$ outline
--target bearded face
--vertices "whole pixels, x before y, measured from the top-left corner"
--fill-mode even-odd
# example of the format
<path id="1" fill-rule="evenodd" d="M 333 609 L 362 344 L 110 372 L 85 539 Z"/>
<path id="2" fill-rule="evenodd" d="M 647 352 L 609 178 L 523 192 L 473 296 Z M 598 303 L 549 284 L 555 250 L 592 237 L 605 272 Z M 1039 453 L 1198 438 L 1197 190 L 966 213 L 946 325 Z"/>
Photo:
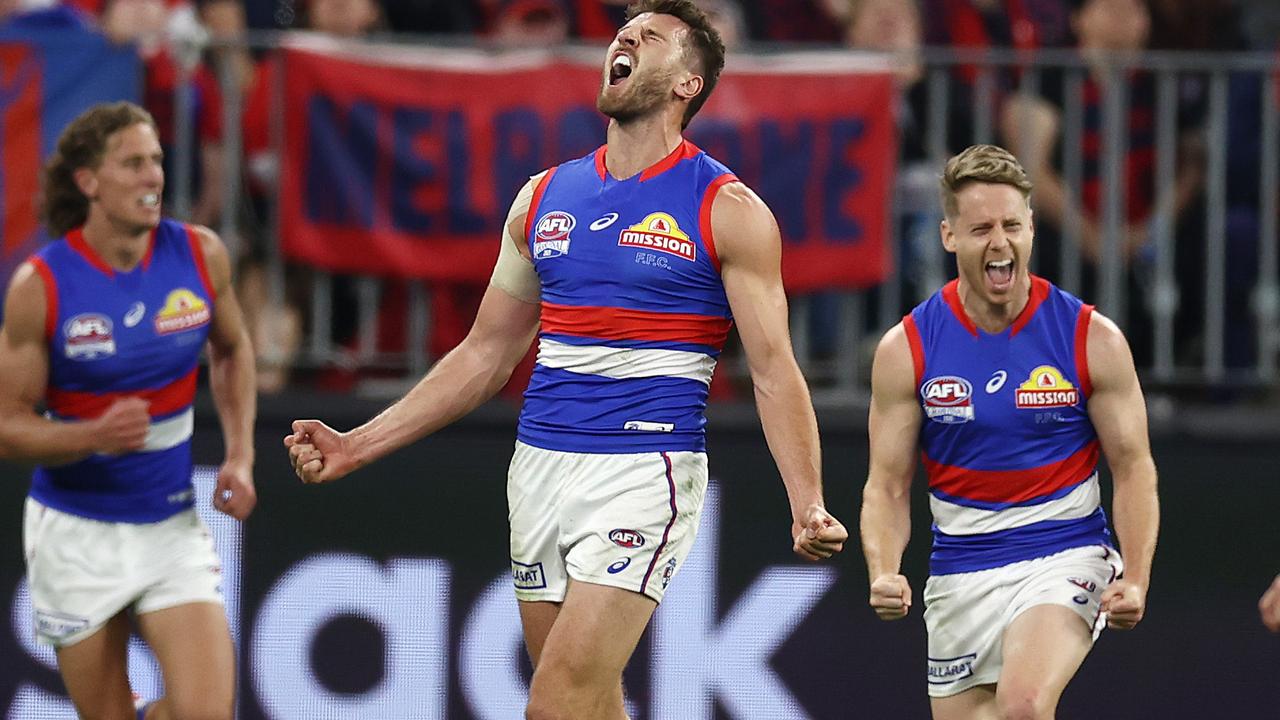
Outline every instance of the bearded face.
<path id="1" fill-rule="evenodd" d="M 602 84 L 597 100 L 597 109 L 607 116 L 623 123 L 654 112 L 669 102 L 677 102 L 673 91 L 679 74 L 685 70 L 685 59 L 682 44 L 687 27 L 674 16 L 647 13 L 635 17 L 621 29 L 609 49 L 603 71 Z"/>

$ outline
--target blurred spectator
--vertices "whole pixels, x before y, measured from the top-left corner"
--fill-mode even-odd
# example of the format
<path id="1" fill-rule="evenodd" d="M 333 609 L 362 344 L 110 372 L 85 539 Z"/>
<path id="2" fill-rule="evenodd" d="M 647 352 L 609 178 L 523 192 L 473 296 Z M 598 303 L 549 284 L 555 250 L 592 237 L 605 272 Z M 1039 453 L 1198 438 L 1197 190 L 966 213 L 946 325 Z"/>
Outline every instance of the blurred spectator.
<path id="1" fill-rule="evenodd" d="M 1034 48 L 1063 46 L 1069 43 L 1068 7 L 1065 0 L 923 0 L 922 8 L 925 21 L 924 36 L 927 45 L 972 48 L 1004 47 L 1029 50 Z"/>
<path id="2" fill-rule="evenodd" d="M 625 22 L 625 9 L 631 0 L 568 0 L 573 20 L 573 34 L 581 39 L 606 43 L 612 41 L 618 30 Z"/>
<path id="3" fill-rule="evenodd" d="M 748 39 L 748 30 L 743 9 L 737 0 L 697 0 L 697 4 L 706 14 L 714 27 L 720 35 L 727 51 L 732 52 L 739 49 Z"/>
<path id="4" fill-rule="evenodd" d="M 1238 0 L 1242 18 L 1241 23 L 1251 48 L 1258 50 L 1275 50 L 1280 43 L 1280 3 L 1275 0 Z"/>
<path id="5" fill-rule="evenodd" d="M 500 46 L 549 47 L 563 44 L 569 37 L 571 21 L 563 0 L 505 0 L 497 7 L 490 35 Z"/>
<path id="6" fill-rule="evenodd" d="M 1060 141 L 1063 115 L 1067 104 L 1064 73 L 1046 73 L 1039 98 L 1023 94 L 1009 98 L 1002 115 L 1002 132 L 1009 146 L 1018 152 L 1037 186 L 1033 195 L 1037 225 L 1037 240 L 1052 248 L 1039 254 L 1042 265 L 1052 278 L 1064 222 L 1079 227 L 1084 269 L 1084 297 L 1096 301 L 1096 270 L 1102 251 L 1101 233 L 1104 105 L 1110 81 L 1125 82 L 1128 99 L 1122 178 L 1126 205 L 1122 210 L 1125 230 L 1120 238 L 1122 262 L 1128 267 L 1129 317 L 1131 344 L 1140 364 L 1150 358 L 1150 337 L 1139 273 L 1134 270 L 1134 261 L 1147 261 L 1148 228 L 1157 203 L 1155 165 L 1156 82 L 1151 72 L 1133 71 L 1121 75 L 1111 64 L 1120 53 L 1138 53 L 1147 46 L 1152 21 L 1144 0 L 1073 0 L 1072 25 L 1080 50 L 1089 67 L 1083 78 L 1083 139 L 1081 147 L 1066 149 Z M 1198 127 L 1200 108 L 1182 103 L 1178 108 L 1179 145 L 1177 155 L 1178 164 L 1173 197 L 1161 200 L 1170 203 L 1175 217 L 1181 216 L 1195 198 L 1202 182 L 1203 148 Z M 1068 217 L 1072 190 L 1064 185 L 1062 175 L 1064 152 L 1080 152 L 1084 178 L 1074 203 L 1081 215 Z"/>
<path id="7" fill-rule="evenodd" d="M 1241 24 L 1240 11 L 1233 0 L 1149 0 L 1152 17 L 1151 48 L 1159 50 L 1185 50 L 1224 51 L 1243 50 L 1246 46 Z"/>
<path id="8" fill-rule="evenodd" d="M 455 0 L 393 0 L 383 4 L 387 24 L 390 30 L 397 32 L 430 34 L 478 33 L 481 28 L 481 16 L 479 3 L 473 2 L 459 2 Z"/>
<path id="9" fill-rule="evenodd" d="M 767 42 L 815 42 L 835 44 L 841 42 L 848 15 L 848 0 L 758 0 L 754 3 L 756 12 L 753 38 Z"/>

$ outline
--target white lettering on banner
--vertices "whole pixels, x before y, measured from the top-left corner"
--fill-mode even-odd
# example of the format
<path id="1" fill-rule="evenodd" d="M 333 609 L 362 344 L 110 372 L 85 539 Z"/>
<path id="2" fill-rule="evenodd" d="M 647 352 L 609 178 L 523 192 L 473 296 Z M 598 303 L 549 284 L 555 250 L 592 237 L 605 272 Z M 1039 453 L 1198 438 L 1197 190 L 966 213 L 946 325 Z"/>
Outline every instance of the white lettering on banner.
<path id="1" fill-rule="evenodd" d="M 719 485 L 709 483 L 697 543 L 655 614 L 651 671 L 652 702 L 649 717 L 655 720 L 712 720 L 717 700 L 735 720 L 802 720 L 810 717 L 770 666 L 770 659 L 836 581 L 836 571 L 829 567 L 807 568 L 780 566 L 766 568 L 717 624 L 717 582 Z"/>
<path id="2" fill-rule="evenodd" d="M 312 556 L 289 569 L 268 592 L 256 618 L 251 649 L 252 677 L 260 704 L 272 720 L 314 720 L 322 707 L 326 718 L 360 717 L 392 720 L 447 717 L 449 658 L 449 601 L 451 594 L 451 569 L 445 560 L 394 558 L 384 565 L 362 555 L 334 553 Z M 330 621 L 341 616 L 359 616 L 378 626 L 386 642 L 385 678 L 378 686 L 363 694 L 336 693 L 323 685 L 312 671 L 310 652 L 316 634 Z"/>

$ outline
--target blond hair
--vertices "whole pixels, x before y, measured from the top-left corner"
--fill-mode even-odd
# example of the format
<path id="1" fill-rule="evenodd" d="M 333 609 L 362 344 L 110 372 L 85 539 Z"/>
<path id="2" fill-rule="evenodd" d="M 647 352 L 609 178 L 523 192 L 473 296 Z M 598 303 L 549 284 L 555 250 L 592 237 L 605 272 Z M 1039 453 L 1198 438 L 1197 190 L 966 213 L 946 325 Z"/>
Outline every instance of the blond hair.
<path id="1" fill-rule="evenodd" d="M 993 145 L 984 144 L 970 146 L 948 160 L 940 180 L 942 201 L 945 214 L 948 218 L 953 218 L 958 214 L 957 193 L 970 183 L 976 182 L 1008 185 L 1018 190 L 1025 200 L 1029 199 L 1033 186 L 1022 166 L 1014 155 L 1003 148 Z"/>

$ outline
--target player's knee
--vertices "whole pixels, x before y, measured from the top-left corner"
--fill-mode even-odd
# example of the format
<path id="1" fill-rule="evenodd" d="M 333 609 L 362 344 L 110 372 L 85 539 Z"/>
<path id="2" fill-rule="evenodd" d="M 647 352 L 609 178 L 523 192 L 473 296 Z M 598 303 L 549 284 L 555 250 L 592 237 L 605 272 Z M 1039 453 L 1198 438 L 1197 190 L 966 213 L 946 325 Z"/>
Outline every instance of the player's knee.
<path id="1" fill-rule="evenodd" d="M 1054 720 L 1054 700 L 1040 688 L 1032 687 L 1006 688 L 1001 686 L 997 692 L 997 703 L 1001 720 Z"/>

